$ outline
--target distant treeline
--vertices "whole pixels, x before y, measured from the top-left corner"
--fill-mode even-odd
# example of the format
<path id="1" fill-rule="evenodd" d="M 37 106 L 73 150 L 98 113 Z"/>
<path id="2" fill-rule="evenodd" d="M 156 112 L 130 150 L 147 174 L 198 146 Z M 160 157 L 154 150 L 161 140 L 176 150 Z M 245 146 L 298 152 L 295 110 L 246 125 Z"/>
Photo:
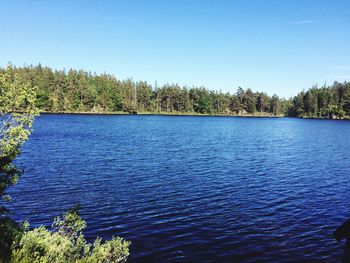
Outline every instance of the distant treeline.
<path id="1" fill-rule="evenodd" d="M 167 84 L 160 86 L 156 84 L 153 86 L 144 81 L 120 80 L 109 74 L 94 74 L 81 70 L 53 70 L 48 67 L 39 66 L 13 67 L 14 71 L 19 74 L 32 85 L 37 87 L 37 105 L 41 111 L 52 112 L 94 112 L 98 113 L 119 112 L 140 113 L 144 112 L 163 113 L 190 113 L 220 115 L 283 115 L 301 117 L 314 117 L 337 118 L 350 117 L 350 82 L 340 83 L 335 82 L 332 86 L 314 87 L 307 91 L 303 91 L 293 98 L 287 99 L 281 99 L 277 95 L 269 96 L 263 92 L 254 92 L 250 89 L 245 90 L 239 87 L 234 94 L 209 90 L 203 87 L 182 87 L 177 84 Z"/>

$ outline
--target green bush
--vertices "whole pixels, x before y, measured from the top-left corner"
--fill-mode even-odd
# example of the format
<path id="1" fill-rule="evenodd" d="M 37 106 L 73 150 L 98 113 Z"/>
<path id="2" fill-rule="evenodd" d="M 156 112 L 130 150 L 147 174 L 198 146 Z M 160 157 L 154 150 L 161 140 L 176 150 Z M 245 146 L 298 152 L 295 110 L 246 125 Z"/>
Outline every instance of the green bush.
<path id="1" fill-rule="evenodd" d="M 114 237 L 110 240 L 103 243 L 101 239 L 97 238 L 93 244 L 87 243 L 82 232 L 86 225 L 85 221 L 79 216 L 76 209 L 72 209 L 65 214 L 63 218 L 57 217 L 52 226 L 54 230 L 50 231 L 42 226 L 28 231 L 28 223 L 23 234 L 20 239 L 19 243 L 15 244 L 12 251 L 12 262 L 31 263 L 64 263 L 68 262 L 85 263 L 125 262 L 129 255 L 129 248 L 130 242 L 126 241 L 122 238 L 118 237 Z"/>

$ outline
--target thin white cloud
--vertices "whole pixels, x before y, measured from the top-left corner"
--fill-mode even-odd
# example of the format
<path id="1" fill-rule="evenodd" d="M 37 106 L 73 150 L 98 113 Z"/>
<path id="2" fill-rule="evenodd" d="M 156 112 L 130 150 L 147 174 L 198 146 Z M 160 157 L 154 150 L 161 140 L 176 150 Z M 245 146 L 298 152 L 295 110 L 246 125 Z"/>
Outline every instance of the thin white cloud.
<path id="1" fill-rule="evenodd" d="M 342 71 L 350 71 L 350 66 L 335 66 L 331 67 L 331 70 Z"/>
<path id="2" fill-rule="evenodd" d="M 298 25 L 313 24 L 317 22 L 314 20 L 298 20 L 290 22 L 290 24 L 294 25 Z"/>
<path id="3" fill-rule="evenodd" d="M 330 74 L 329 77 L 331 79 L 337 80 L 339 81 L 350 80 L 350 74 L 346 75 L 340 75 L 334 74 Z"/>
<path id="4" fill-rule="evenodd" d="M 338 65 L 329 67 L 328 72 L 328 78 L 331 79 L 339 81 L 349 81 L 350 79 L 350 66 L 346 64 L 342 64 L 344 65 Z"/>

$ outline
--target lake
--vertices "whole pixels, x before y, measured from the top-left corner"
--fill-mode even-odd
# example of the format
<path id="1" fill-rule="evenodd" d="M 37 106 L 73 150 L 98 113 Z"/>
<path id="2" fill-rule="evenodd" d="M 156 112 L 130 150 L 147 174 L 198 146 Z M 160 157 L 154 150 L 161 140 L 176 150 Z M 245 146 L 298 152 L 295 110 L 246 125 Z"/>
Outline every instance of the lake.
<path id="1" fill-rule="evenodd" d="M 86 115 L 53 115 L 40 115 L 36 120 L 33 133 L 16 163 L 25 170 L 17 185 L 10 189 L 13 199 L 10 207 L 15 211 L 14 217 L 19 220 L 29 219 L 31 226 L 45 225 L 50 226 L 54 217 L 61 214 L 77 203 L 81 204 L 81 216 L 87 221 L 86 236 L 90 241 L 97 236 L 109 238 L 113 235 L 118 235 L 132 241 L 130 262 L 213 262 L 274 262 L 289 261 L 340 262 L 344 243 L 335 241 L 332 236 L 334 229 L 350 217 L 350 121 L 283 118 L 197 117 L 191 116 Z"/>

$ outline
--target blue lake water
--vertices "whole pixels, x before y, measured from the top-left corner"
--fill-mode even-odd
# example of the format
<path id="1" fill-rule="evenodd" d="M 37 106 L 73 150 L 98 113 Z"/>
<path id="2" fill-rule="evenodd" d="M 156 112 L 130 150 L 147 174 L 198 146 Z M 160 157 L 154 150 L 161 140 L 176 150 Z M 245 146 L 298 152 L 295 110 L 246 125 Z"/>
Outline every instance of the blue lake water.
<path id="1" fill-rule="evenodd" d="M 17 186 L 10 188 L 13 199 L 11 205 L 16 219 L 30 221 L 32 226 L 50 225 L 54 217 L 63 213 L 74 204 L 81 203 L 81 214 L 88 224 L 85 234 L 89 239 L 98 236 L 109 238 L 113 235 L 120 235 L 132 241 L 130 262 L 152 261 L 157 262 L 283 262 L 339 262 L 344 243 L 335 241 L 332 236 L 334 229 L 350 216 L 350 121 L 310 120 L 287 118 L 257 118 L 164 116 L 41 115 L 35 122 L 33 134 L 23 148 L 23 153 L 17 161 L 17 165 L 26 169 Z"/>

